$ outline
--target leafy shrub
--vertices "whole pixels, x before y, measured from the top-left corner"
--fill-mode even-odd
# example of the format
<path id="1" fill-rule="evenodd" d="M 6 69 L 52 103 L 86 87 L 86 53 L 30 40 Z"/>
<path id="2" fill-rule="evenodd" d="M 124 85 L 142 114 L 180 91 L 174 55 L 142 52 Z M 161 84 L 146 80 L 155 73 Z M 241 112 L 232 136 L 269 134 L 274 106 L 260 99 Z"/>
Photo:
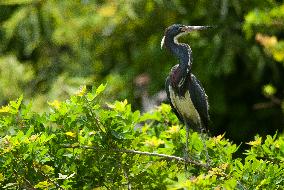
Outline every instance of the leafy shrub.
<path id="1" fill-rule="evenodd" d="M 255 137 L 255 141 L 249 142 L 251 149 L 246 151 L 244 159 L 232 157 L 239 147 L 220 135 L 216 137 L 205 137 L 195 132 L 190 133 L 189 160 L 184 160 L 185 130 L 171 110 L 169 105 L 163 104 L 151 113 L 142 114 L 138 111 L 132 111 L 126 100 L 109 103 L 105 102 L 101 95 L 106 86 L 102 85 L 88 93 L 85 86 L 75 95 L 64 102 L 55 101 L 49 102 L 50 112 L 40 115 L 31 111 L 31 104 L 22 104 L 23 96 L 0 109 L 0 187 L 7 189 L 91 189 L 97 188 L 108 189 L 202 189 L 282 189 L 284 185 L 284 136 L 268 136 L 264 141 L 259 137 Z M 207 161 L 207 151 L 209 156 Z"/>

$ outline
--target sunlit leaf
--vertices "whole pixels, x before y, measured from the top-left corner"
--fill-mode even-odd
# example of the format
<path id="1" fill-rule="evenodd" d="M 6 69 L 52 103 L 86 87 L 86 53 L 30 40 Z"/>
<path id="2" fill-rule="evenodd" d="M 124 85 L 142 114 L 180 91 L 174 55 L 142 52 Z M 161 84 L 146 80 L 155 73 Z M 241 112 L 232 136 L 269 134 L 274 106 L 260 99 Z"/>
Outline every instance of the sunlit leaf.
<path id="1" fill-rule="evenodd" d="M 105 90 L 106 86 L 107 85 L 101 84 L 96 90 L 95 95 L 96 93 L 96 96 L 100 94 Z"/>
<path id="2" fill-rule="evenodd" d="M 256 37 L 256 41 L 257 41 L 262 45 L 267 48 L 270 48 L 275 46 L 278 42 L 277 38 L 274 36 L 269 36 L 258 33 L 257 32 L 255 39 Z"/>
<path id="3" fill-rule="evenodd" d="M 78 92 L 77 91 L 76 95 L 81 97 L 81 96 L 85 95 L 85 94 L 87 90 L 86 85 L 85 85 L 83 86 L 82 86 Z"/>
<path id="4" fill-rule="evenodd" d="M 74 138 L 75 136 L 76 138 L 76 133 L 70 131 L 65 133 L 66 135 Z"/>
<path id="5" fill-rule="evenodd" d="M 52 101 L 54 102 L 48 102 L 49 105 L 57 109 L 60 109 L 61 103 L 60 101 L 56 100 Z"/>
<path id="6" fill-rule="evenodd" d="M 251 145 L 252 146 L 256 146 L 261 145 L 262 139 L 263 138 L 259 137 L 257 138 L 253 141 L 248 142 L 247 144 Z"/>
<path id="7" fill-rule="evenodd" d="M 98 9 L 98 14 L 105 17 L 109 17 L 113 16 L 116 12 L 116 8 L 117 9 L 115 5 L 113 4 L 108 4 L 104 6 L 103 6 Z"/>
<path id="8" fill-rule="evenodd" d="M 178 133 L 180 130 L 180 126 L 178 125 L 173 125 L 173 126 L 169 128 L 168 132 L 172 134 Z"/>
<path id="9" fill-rule="evenodd" d="M 284 49 L 281 51 L 275 51 L 273 52 L 273 56 L 276 61 L 280 62 L 284 61 Z"/>
<path id="10" fill-rule="evenodd" d="M 164 141 L 155 137 L 153 137 L 149 139 L 144 142 L 145 145 L 148 146 L 153 147 L 157 147 L 162 144 L 164 144 Z"/>
<path id="11" fill-rule="evenodd" d="M 45 174 L 49 174 L 54 172 L 54 168 L 48 165 L 45 165 L 41 167 L 41 172 L 42 170 Z"/>
<path id="12" fill-rule="evenodd" d="M 275 94 L 276 92 L 276 90 L 274 86 L 270 84 L 268 84 L 264 86 L 263 89 L 263 94 L 266 96 L 271 96 Z"/>
<path id="13" fill-rule="evenodd" d="M 0 182 L 4 181 L 5 179 L 4 175 L 1 173 L 0 174 Z"/>
<path id="14" fill-rule="evenodd" d="M 46 179 L 46 181 L 42 181 L 35 185 L 34 188 L 45 189 L 47 189 L 53 186 L 54 186 L 54 184 L 50 182 L 49 183 Z"/>
<path id="15" fill-rule="evenodd" d="M 38 2 L 40 0 L 1 0 L 0 3 L 0 5 L 13 5 L 26 4 Z"/>
<path id="16" fill-rule="evenodd" d="M 0 109 L 0 113 L 9 113 L 10 109 L 11 111 L 10 106 L 2 106 Z"/>

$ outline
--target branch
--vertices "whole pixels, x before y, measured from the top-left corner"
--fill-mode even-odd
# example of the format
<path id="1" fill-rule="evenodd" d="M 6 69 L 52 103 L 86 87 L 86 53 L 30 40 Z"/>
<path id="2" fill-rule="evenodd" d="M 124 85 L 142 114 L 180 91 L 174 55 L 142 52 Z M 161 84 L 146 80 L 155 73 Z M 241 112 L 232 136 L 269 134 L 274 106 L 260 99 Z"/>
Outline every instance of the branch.
<path id="1" fill-rule="evenodd" d="M 260 102 L 262 103 L 257 103 L 253 105 L 253 109 L 256 110 L 265 109 L 274 107 L 276 105 L 272 102 Z"/>
<path id="2" fill-rule="evenodd" d="M 184 162 L 196 165 L 204 168 L 208 170 L 212 169 L 208 164 L 204 164 L 198 161 L 193 160 L 191 159 L 187 159 L 175 156 L 163 154 L 147 152 L 133 150 L 123 149 L 111 149 L 111 151 L 116 152 L 120 152 L 134 154 L 144 155 L 151 156 L 155 156 L 163 158 L 169 160 L 176 160 L 180 162 Z M 60 145 L 64 148 L 73 148 L 90 149 L 100 151 L 110 151 L 104 149 L 92 146 L 78 145 L 73 146 L 68 144 L 62 144 L 64 145 Z M 237 182 L 242 188 L 246 190 L 247 189 L 238 179 Z M 223 175 L 228 178 L 229 176 L 225 173 L 222 172 L 222 176 Z M 129 190 L 129 187 L 128 188 Z"/>
<path id="3" fill-rule="evenodd" d="M 33 186 L 30 181 L 23 177 L 24 181 L 28 184 L 28 187 L 25 187 L 25 188 L 33 190 L 36 190 Z M 17 171 L 14 169 L 13 170 L 13 171 L 17 178 L 20 179 L 20 176 L 19 176 Z"/>
<path id="4" fill-rule="evenodd" d="M 53 180 L 51 179 L 45 174 L 41 171 L 39 169 L 40 174 L 44 176 L 46 180 L 47 180 L 54 184 L 56 187 L 57 188 L 61 190 L 64 190 L 64 188 L 63 188 L 57 183 Z"/>
<path id="5" fill-rule="evenodd" d="M 270 100 L 270 102 L 265 102 L 257 103 L 253 105 L 253 109 L 257 110 L 262 109 L 271 108 L 275 106 L 281 106 L 282 100 L 272 95 L 268 97 Z"/>
<path id="6" fill-rule="evenodd" d="M 208 170 L 211 168 L 206 164 L 201 163 L 201 162 L 190 159 L 187 159 L 180 157 L 169 155 L 156 153 L 146 152 L 134 150 L 122 149 L 115 148 L 109 150 L 115 152 L 121 152 L 126 153 L 143 155 L 160 157 L 169 160 L 175 160 L 180 162 L 184 162 L 196 165 L 204 168 Z M 109 151 L 104 149 L 92 146 L 77 145 L 73 146 L 72 145 L 64 144 L 65 145 L 60 145 L 64 148 L 76 148 L 87 149 L 91 149 L 99 151 Z"/>

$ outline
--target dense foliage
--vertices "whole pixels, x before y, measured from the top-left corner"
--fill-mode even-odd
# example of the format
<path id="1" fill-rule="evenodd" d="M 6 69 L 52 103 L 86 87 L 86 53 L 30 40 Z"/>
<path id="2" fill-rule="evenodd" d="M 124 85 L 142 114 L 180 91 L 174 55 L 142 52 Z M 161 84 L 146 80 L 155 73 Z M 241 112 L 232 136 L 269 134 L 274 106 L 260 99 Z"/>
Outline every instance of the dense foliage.
<path id="1" fill-rule="evenodd" d="M 107 81 L 109 88 L 105 99 L 112 100 L 127 98 L 136 110 L 141 107 L 133 81 L 138 74 L 148 73 L 152 79 L 148 89 L 151 95 L 164 88 L 164 81 L 170 69 L 177 62 L 164 50 L 160 50 L 160 42 L 165 28 L 174 23 L 180 23 L 194 25 L 213 25 L 217 27 L 213 30 L 194 33 L 181 40 L 191 44 L 193 51 L 193 72 L 201 81 L 209 97 L 211 118 L 214 124 L 211 131 L 215 134 L 225 133 L 236 142 L 246 141 L 257 133 L 264 137 L 266 133 L 274 134 L 278 128 L 282 132 L 284 122 L 283 111 L 284 52 L 283 39 L 283 2 L 275 0 L 252 1 L 224 0 L 209 1 L 205 0 L 193 0 L 189 1 L 173 0 L 85 0 L 78 1 L 62 0 L 1 0 L 0 8 L 0 104 L 3 105 L 23 94 L 27 100 L 33 100 L 33 110 L 42 112 L 48 109 L 45 103 L 54 99 L 63 100 L 76 91 L 80 85 L 87 84 L 91 86 Z"/>
<path id="2" fill-rule="evenodd" d="M 232 143 L 221 135 L 214 137 L 201 136 L 195 132 L 190 133 L 189 159 L 185 170 L 184 156 L 185 130 L 171 110 L 169 105 L 163 104 L 151 113 L 142 114 L 138 111 L 132 111 L 131 106 L 125 101 L 105 102 L 103 98 L 104 84 L 89 92 L 85 86 L 68 100 L 64 101 L 55 100 L 48 103 L 50 112 L 40 115 L 31 111 L 31 104 L 22 104 L 23 97 L 0 108 L 0 187 L 4 189 L 142 189 L 238 189 L 284 189 L 284 137 L 279 135 L 269 136 L 263 139 L 257 135 L 254 141 L 247 143 L 252 147 L 245 152 L 245 159 L 234 158 L 234 153 L 238 150 L 238 146 Z M 208 152 L 209 160 L 207 160 L 206 152 Z"/>

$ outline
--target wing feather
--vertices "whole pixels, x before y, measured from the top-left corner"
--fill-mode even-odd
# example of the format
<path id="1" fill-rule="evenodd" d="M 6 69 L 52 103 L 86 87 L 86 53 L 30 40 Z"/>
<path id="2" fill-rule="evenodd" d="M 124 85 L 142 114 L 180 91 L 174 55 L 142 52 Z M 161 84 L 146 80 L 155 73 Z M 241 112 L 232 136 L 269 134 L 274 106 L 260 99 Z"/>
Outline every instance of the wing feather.
<path id="1" fill-rule="evenodd" d="M 192 74 L 191 75 L 191 81 L 189 84 L 189 90 L 192 102 L 193 103 L 201 118 L 202 123 L 203 127 L 204 127 L 207 129 L 209 122 L 209 116 L 208 109 L 209 111 L 208 99 L 206 94 L 199 80 Z"/>
<path id="2" fill-rule="evenodd" d="M 181 122 L 183 122 L 182 116 L 180 115 L 173 105 L 171 101 L 170 93 L 169 90 L 170 82 L 169 75 L 166 80 L 165 85 L 167 97 L 169 101 L 170 105 L 172 109 L 172 110 Z"/>

